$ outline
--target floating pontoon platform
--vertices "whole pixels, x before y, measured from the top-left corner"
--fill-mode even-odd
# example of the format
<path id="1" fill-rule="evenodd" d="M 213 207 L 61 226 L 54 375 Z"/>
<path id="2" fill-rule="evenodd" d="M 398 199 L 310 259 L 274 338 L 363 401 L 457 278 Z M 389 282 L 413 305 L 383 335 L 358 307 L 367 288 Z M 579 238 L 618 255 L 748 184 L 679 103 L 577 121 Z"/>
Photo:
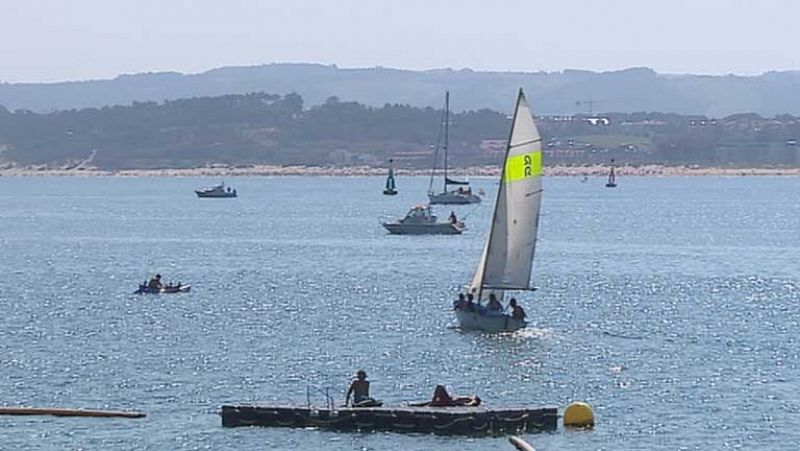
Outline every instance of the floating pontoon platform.
<path id="1" fill-rule="evenodd" d="M 557 408 L 520 408 L 498 409 L 479 407 L 462 407 L 440 408 L 425 407 L 373 408 L 343 408 L 339 409 L 304 407 L 239 406 L 222 405 L 222 427 L 256 426 L 275 427 L 294 427 L 301 428 L 314 427 L 347 431 L 368 431 L 375 430 L 401 432 L 473 435 L 482 435 L 513 432 L 517 433 L 556 430 L 558 415 Z"/>

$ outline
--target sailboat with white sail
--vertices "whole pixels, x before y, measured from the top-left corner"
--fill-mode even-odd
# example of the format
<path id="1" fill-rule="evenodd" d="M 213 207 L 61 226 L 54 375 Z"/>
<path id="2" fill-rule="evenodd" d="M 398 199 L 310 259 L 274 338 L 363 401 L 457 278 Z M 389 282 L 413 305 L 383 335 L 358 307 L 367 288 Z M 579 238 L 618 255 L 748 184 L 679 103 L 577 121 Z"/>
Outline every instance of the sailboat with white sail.
<path id="1" fill-rule="evenodd" d="M 455 312 L 460 328 L 489 332 L 514 331 L 528 326 L 523 314 L 505 314 L 502 309 L 491 311 L 482 302 L 494 298 L 501 302 L 508 291 L 532 291 L 531 278 L 532 267 L 536 244 L 542 191 L 542 162 L 541 139 L 522 90 L 520 89 L 515 109 L 489 234 L 469 289 L 479 303 L 456 303 Z"/>
<path id="2" fill-rule="evenodd" d="M 445 108 L 443 114 L 443 122 L 439 137 L 434 154 L 434 163 L 431 175 L 428 193 L 430 204 L 472 204 L 481 202 L 481 197 L 473 193 L 469 185 L 469 181 L 456 180 L 449 177 L 448 175 L 449 125 L 450 120 L 449 105 L 449 90 L 445 97 Z M 434 177 L 438 160 L 438 156 L 440 147 L 442 149 L 444 158 L 443 168 L 444 176 L 444 184 L 442 192 L 436 194 L 433 190 Z M 449 189 L 455 185 L 459 188 Z"/>

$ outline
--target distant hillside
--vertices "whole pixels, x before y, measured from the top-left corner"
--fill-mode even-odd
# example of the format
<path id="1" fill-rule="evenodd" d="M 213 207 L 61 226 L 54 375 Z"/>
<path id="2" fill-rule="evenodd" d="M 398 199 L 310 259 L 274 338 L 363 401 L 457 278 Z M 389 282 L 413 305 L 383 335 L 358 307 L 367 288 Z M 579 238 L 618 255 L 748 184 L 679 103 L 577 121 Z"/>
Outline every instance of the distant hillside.
<path id="1" fill-rule="evenodd" d="M 800 114 L 800 72 L 772 72 L 757 76 L 725 76 L 663 75 L 643 67 L 603 73 L 575 70 L 551 73 L 483 72 L 468 70 L 441 70 L 413 71 L 382 68 L 348 69 L 312 64 L 271 64 L 262 66 L 221 68 L 198 74 L 154 73 L 120 76 L 115 79 L 42 84 L 16 83 L 0 83 L 0 104 L 10 110 L 21 109 L 44 111 L 126 104 L 136 101 L 151 101 L 255 92 L 269 92 L 279 94 L 297 93 L 305 99 L 307 106 L 320 104 L 332 95 L 373 106 L 398 103 L 421 107 L 428 106 L 440 107 L 445 89 L 451 90 L 454 110 L 472 110 L 487 108 L 499 111 L 510 111 L 517 88 L 524 86 L 537 114 L 563 114 L 588 113 L 590 106 L 596 111 L 634 112 L 655 111 L 720 117 L 741 112 L 753 112 L 767 116 L 782 114 Z"/>
<path id="2" fill-rule="evenodd" d="M 157 102 L 136 102 L 131 105 L 40 113 L 23 110 L 11 112 L 0 107 L 0 167 L 35 166 L 57 168 L 137 169 L 142 168 L 188 168 L 219 164 L 238 166 L 261 164 L 296 165 L 367 165 L 384 167 L 390 157 L 398 167 L 423 169 L 431 167 L 443 113 L 440 109 L 394 104 L 373 107 L 332 97 L 321 104 L 306 108 L 300 95 L 251 94 L 204 97 Z M 612 158 L 623 164 L 654 163 L 746 167 L 771 166 L 800 167 L 800 154 L 797 143 L 800 132 L 800 118 L 788 115 L 765 118 L 753 113 L 717 118 L 659 113 L 617 113 L 598 116 L 538 116 L 547 164 L 607 164 Z M 452 114 L 450 121 L 449 155 L 451 166 L 498 165 L 505 149 L 510 121 L 507 114 L 486 109 Z"/>

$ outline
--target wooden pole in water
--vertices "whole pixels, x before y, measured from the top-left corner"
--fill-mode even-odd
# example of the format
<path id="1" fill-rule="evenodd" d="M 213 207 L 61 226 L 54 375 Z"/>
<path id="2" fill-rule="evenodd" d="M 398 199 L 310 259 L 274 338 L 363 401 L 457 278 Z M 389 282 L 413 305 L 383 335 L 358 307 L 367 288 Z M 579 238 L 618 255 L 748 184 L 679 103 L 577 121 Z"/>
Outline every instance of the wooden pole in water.
<path id="1" fill-rule="evenodd" d="M 146 413 L 131 411 L 119 411 L 97 410 L 85 409 L 63 408 L 46 408 L 24 407 L 0 407 L 0 415 L 49 415 L 65 417 L 107 417 L 130 418 L 142 418 L 146 416 Z"/>

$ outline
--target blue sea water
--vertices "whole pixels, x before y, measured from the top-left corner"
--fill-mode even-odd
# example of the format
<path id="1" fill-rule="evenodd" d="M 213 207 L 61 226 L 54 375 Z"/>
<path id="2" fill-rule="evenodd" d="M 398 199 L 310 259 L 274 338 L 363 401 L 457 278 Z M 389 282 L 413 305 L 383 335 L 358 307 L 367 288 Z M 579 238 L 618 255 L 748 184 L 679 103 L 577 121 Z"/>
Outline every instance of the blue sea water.
<path id="1" fill-rule="evenodd" d="M 598 424 L 592 432 L 563 430 L 524 436 L 540 450 L 621 450 L 798 449 L 800 445 L 800 314 L 800 181 L 794 178 L 622 178 L 617 189 L 604 189 L 602 179 L 546 178 L 534 278 L 539 291 L 522 297 L 533 327 L 514 335 L 494 336 L 454 331 L 450 301 L 470 278 L 485 238 L 497 183 L 491 179 L 473 179 L 474 185 L 487 191 L 489 201 L 475 207 L 456 207 L 470 229 L 462 236 L 388 236 L 378 221 L 399 216 L 425 196 L 427 178 L 398 178 L 399 196 L 381 196 L 383 178 L 263 177 L 230 179 L 239 199 L 196 199 L 191 190 L 217 181 L 198 178 L 0 178 L 0 404 L 145 410 L 145 420 L 0 417 L 0 449 L 99 449 L 193 450 L 198 449 L 409 450 L 511 449 L 503 437 L 473 438 L 387 433 L 340 433 L 317 430 L 221 428 L 218 410 L 223 403 L 306 403 L 306 387 L 330 388 L 340 401 L 353 371 L 363 367 L 369 374 L 374 395 L 390 405 L 429 398 L 435 384 L 444 383 L 460 394 L 478 394 L 488 405 L 564 406 L 574 399 L 594 405 Z M 193 286 L 189 295 L 133 296 L 136 285 L 155 272 Z M 320 391 L 314 391 L 314 402 L 325 404 Z"/>

